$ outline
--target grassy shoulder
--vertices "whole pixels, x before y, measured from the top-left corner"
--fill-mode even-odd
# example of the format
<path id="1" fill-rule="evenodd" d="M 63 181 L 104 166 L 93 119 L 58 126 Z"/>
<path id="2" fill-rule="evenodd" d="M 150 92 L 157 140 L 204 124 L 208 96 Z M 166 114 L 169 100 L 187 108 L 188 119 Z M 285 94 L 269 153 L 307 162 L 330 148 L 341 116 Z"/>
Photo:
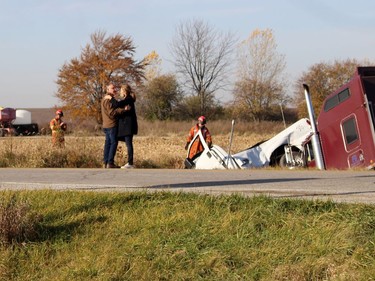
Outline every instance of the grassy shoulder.
<path id="1" fill-rule="evenodd" d="M 44 190 L 40 191 L 2 191 L 0 203 L 15 197 L 17 201 L 28 204 L 37 217 L 36 234 L 31 238 L 9 244 L 2 244 L 0 254 L 0 280 L 369 280 L 375 276 L 375 231 L 375 206 L 289 199 L 275 200 L 267 197 L 217 196 L 177 193 L 100 193 Z"/>

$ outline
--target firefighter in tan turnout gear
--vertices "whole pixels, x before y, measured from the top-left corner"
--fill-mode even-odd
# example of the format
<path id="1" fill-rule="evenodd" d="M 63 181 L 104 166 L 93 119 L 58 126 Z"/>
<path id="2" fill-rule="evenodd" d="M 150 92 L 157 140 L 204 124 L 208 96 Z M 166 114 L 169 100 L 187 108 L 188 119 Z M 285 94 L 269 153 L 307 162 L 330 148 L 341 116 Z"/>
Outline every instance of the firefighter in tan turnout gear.
<path id="1" fill-rule="evenodd" d="M 64 123 L 62 119 L 63 115 L 63 111 L 59 109 L 59 110 L 56 111 L 55 119 L 54 117 L 50 122 L 50 128 L 52 132 L 52 143 L 53 147 L 62 148 L 66 147 L 65 146 L 65 138 L 64 138 L 67 127 L 66 123 Z"/>

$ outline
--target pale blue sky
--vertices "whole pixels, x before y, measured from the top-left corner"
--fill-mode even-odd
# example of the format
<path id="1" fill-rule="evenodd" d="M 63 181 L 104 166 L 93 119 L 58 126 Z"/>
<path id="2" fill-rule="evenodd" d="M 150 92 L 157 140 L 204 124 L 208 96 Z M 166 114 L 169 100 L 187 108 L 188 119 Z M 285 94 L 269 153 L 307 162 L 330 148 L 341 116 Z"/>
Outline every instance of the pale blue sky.
<path id="1" fill-rule="evenodd" d="M 346 0 L 208 0 L 59 0 L 0 0 L 0 106 L 7 107 L 24 108 L 51 107 L 60 103 L 54 96 L 57 89 L 55 82 L 57 77 L 58 70 L 63 64 L 80 55 L 82 47 L 89 43 L 91 34 L 99 30 L 106 31 L 108 35 L 120 33 L 132 37 L 136 48 L 136 58 L 141 59 L 154 49 L 163 59 L 163 72 L 173 71 L 169 46 L 175 33 L 175 28 L 182 20 L 201 19 L 221 31 L 231 31 L 241 40 L 246 39 L 255 28 L 269 28 L 274 31 L 279 53 L 284 54 L 291 83 L 312 65 L 316 63 L 350 58 L 375 60 L 375 1 L 365 0 L 350 1 Z"/>

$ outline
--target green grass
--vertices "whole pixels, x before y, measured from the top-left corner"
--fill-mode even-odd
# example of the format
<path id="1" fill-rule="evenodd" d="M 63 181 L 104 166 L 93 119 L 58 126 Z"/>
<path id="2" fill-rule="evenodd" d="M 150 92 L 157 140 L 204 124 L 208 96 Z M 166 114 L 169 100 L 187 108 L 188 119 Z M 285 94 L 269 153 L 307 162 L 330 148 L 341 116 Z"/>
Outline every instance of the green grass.
<path id="1" fill-rule="evenodd" d="M 0 245 L 0 280 L 373 280 L 375 273 L 375 207 L 371 205 L 351 204 L 341 204 L 330 202 L 287 199 L 275 200 L 267 197 L 217 196 L 165 192 L 151 193 L 103 193 L 43 190 L 39 191 L 4 191 L 0 193 L 0 201 L 16 196 L 18 202 L 27 202 L 30 211 L 38 215 L 36 223 L 37 235 L 30 241 L 26 240 Z"/>

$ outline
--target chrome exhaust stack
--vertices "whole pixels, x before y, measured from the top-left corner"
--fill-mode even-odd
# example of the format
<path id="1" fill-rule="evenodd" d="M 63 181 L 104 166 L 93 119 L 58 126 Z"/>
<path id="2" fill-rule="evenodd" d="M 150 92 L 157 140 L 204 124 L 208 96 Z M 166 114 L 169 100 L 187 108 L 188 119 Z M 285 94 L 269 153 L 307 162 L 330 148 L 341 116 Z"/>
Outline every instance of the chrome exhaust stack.
<path id="1" fill-rule="evenodd" d="M 313 134 L 311 138 L 312 145 L 316 163 L 316 167 L 321 170 L 325 170 L 325 166 L 320 142 L 319 138 L 319 134 L 317 130 L 315 116 L 309 91 L 309 88 L 307 84 L 303 84 L 308 113 L 311 124 Z"/>

